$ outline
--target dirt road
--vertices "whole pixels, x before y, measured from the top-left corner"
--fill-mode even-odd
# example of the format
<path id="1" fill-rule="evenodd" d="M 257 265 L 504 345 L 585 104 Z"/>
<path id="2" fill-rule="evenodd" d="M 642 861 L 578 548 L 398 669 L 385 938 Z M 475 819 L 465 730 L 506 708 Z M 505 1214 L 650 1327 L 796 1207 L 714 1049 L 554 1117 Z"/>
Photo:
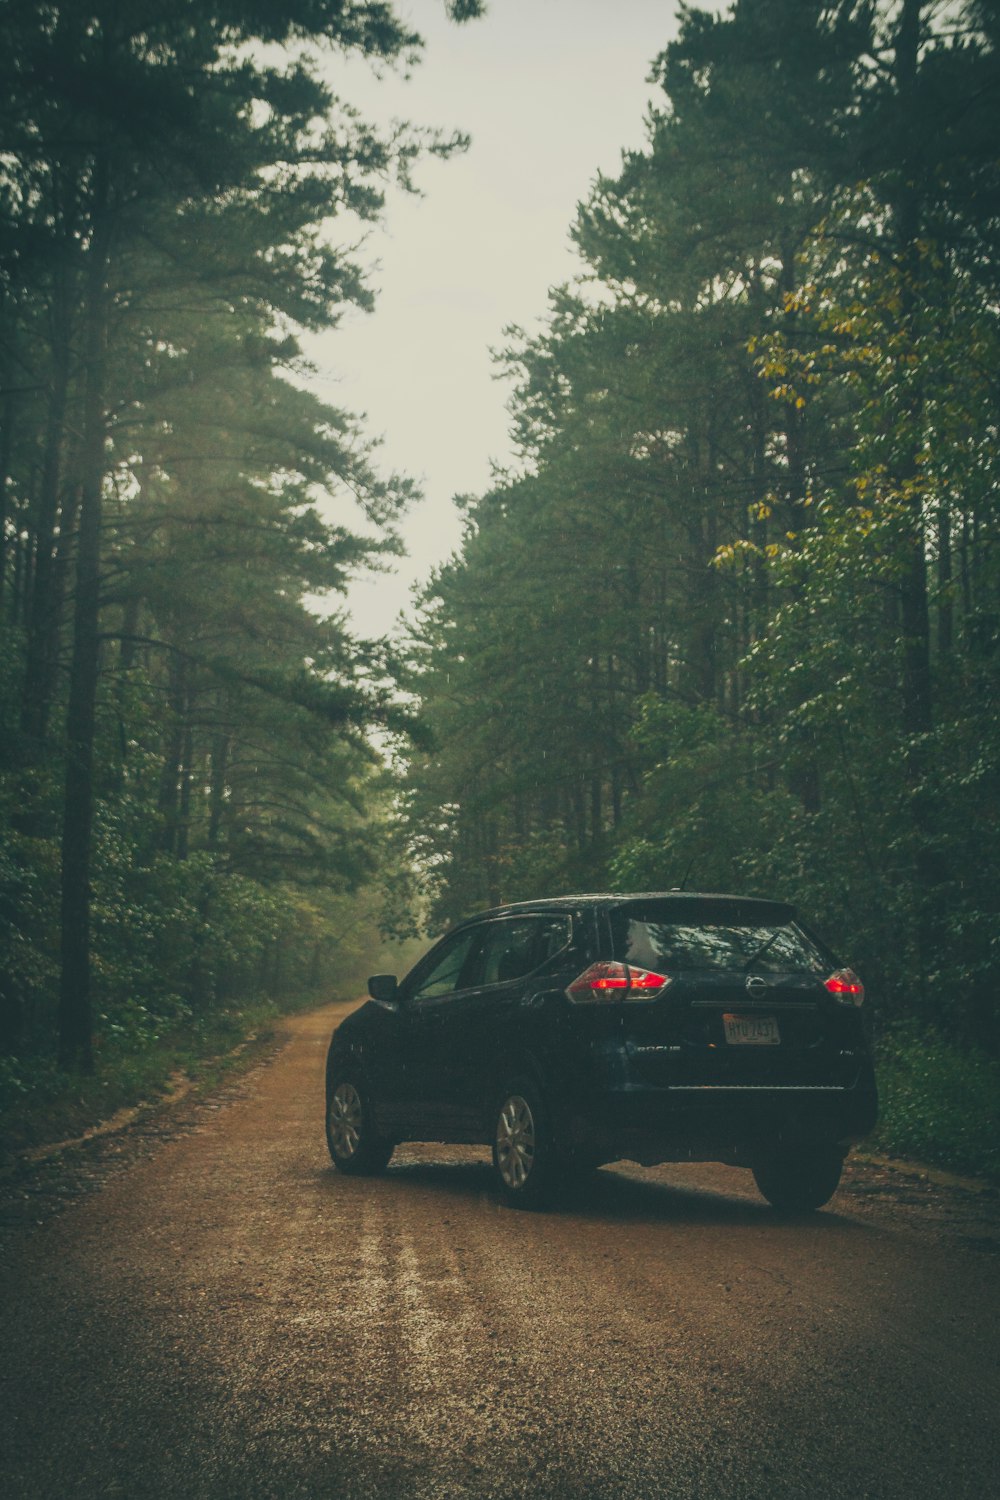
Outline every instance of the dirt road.
<path id="1" fill-rule="evenodd" d="M 167 1140 L 59 1214 L 8 1230 L 3 1249 L 2 1490 L 7 1497 L 265 1497 L 379 1497 L 649 1497 L 956 1500 L 993 1494 L 1000 1467 L 998 1341 L 1000 1210 L 995 1200 L 895 1184 L 865 1169 L 811 1222 L 782 1222 L 756 1197 L 749 1175 L 722 1168 L 606 1169 L 569 1204 L 548 1216 L 506 1212 L 492 1198 L 484 1153 L 460 1148 L 404 1147 L 384 1179 L 348 1180 L 332 1172 L 322 1138 L 322 1068 L 334 1008 L 293 1021 L 290 1045 L 221 1100 L 193 1110 Z"/>

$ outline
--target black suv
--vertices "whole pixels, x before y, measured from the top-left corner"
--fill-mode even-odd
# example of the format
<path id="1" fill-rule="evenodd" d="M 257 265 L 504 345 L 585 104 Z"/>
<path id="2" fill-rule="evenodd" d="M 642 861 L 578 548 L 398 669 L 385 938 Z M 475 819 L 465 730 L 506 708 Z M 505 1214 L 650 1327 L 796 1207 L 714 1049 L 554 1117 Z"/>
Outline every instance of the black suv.
<path id="1" fill-rule="evenodd" d="M 872 1129 L 878 1106 L 859 979 L 780 902 L 727 895 L 668 892 L 625 895 L 586 895 L 510 905 L 474 916 L 443 937 L 400 982 L 388 974 L 369 979 L 370 1000 L 335 1029 L 326 1069 L 326 1128 L 331 1157 L 342 1173 L 372 1173 L 385 1168 L 396 1144 L 408 1139 L 491 1144 L 499 1194 L 511 1205 L 541 1206 L 566 1175 L 624 1158 L 648 1165 L 665 1161 L 712 1160 L 751 1168 L 761 1193 L 779 1209 L 817 1209 L 834 1194 L 849 1145 Z"/>

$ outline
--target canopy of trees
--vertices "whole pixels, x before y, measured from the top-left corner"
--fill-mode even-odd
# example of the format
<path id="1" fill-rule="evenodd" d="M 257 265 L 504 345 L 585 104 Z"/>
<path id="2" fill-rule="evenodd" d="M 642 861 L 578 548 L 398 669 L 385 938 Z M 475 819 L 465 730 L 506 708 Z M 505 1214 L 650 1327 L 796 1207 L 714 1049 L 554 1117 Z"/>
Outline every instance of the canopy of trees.
<path id="1" fill-rule="evenodd" d="M 350 247 L 380 209 L 386 180 L 407 177 L 421 151 L 448 153 L 464 142 L 402 127 L 385 138 L 332 92 L 339 57 L 354 53 L 384 64 L 412 60 L 421 42 L 387 4 L 346 0 L 12 0 L 0 13 L 0 707 L 3 749 L 0 764 L 0 1052 L 43 1046 L 57 1028 L 61 1063 L 89 1067 L 93 1037 L 166 1028 L 240 987 L 305 985 L 336 937 L 344 897 L 371 869 L 370 807 L 378 767 L 366 734 L 371 725 L 407 729 L 380 647 L 351 640 L 342 618 L 309 608 L 398 546 L 393 521 L 412 493 L 405 479 L 379 477 L 356 421 L 308 393 L 299 332 L 333 326 L 343 307 L 371 299 Z M 450 14 L 464 20 L 482 7 L 452 0 Z"/>
<path id="2" fill-rule="evenodd" d="M 530 338 L 513 329 L 501 361 L 514 380 L 512 413 L 520 463 L 485 495 L 465 501 L 465 543 L 425 591 L 412 669 L 438 748 L 412 758 L 404 794 L 404 837 L 432 879 L 438 922 L 479 906 L 577 887 L 737 889 L 792 897 L 862 969 L 888 1014 L 913 1013 L 997 1049 L 996 969 L 1000 940 L 1000 459 L 1000 9 L 994 0 L 740 0 L 722 17 L 685 8 L 679 36 L 654 63 L 664 98 L 649 120 L 648 142 L 581 203 L 573 232 L 584 266 L 577 284 L 554 291 L 545 331 Z"/>

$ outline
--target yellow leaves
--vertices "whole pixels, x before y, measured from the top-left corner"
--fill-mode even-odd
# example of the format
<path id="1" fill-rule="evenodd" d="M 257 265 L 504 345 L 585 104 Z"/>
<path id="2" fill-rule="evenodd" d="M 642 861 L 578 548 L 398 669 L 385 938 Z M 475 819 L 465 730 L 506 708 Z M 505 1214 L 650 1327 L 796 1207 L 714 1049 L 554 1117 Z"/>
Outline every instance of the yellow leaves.
<path id="1" fill-rule="evenodd" d="M 773 561 L 785 554 L 786 549 L 780 543 L 769 543 L 762 547 L 745 539 L 738 539 L 730 543 L 718 547 L 713 559 L 713 566 L 718 567 L 733 566 L 740 558 L 747 557 L 762 558 Z"/>
<path id="2" fill-rule="evenodd" d="M 787 402 L 797 410 L 803 409 L 806 405 L 806 398 L 791 384 L 784 382 L 775 386 L 768 394 L 772 400 Z M 812 383 L 816 383 L 809 377 L 805 377 Z"/>
<path id="3" fill-rule="evenodd" d="M 865 471 L 853 477 L 851 484 L 859 500 L 864 503 L 854 509 L 853 514 L 866 524 L 873 522 L 876 514 L 874 507 L 879 507 L 880 512 L 884 511 L 885 504 L 892 497 L 893 491 L 887 484 L 887 468 L 885 464 L 873 464 Z"/>
<path id="4" fill-rule="evenodd" d="M 877 521 L 876 512 L 872 509 L 865 507 L 857 507 L 852 511 L 848 512 L 846 518 L 848 528 L 852 529 L 856 535 L 863 539 L 867 539 L 876 529 Z"/>
<path id="5" fill-rule="evenodd" d="M 754 544 L 742 539 L 738 539 L 733 542 L 721 545 L 717 548 L 712 561 L 713 566 L 719 568 L 734 565 L 741 556 L 748 554 L 756 556 L 760 555 L 759 549 Z"/>
<path id="6" fill-rule="evenodd" d="M 791 314 L 799 312 L 808 313 L 812 311 L 811 302 L 817 291 L 816 285 L 807 283 L 797 290 L 784 293 L 783 298 L 783 306 L 786 313 Z"/>
<path id="7" fill-rule="evenodd" d="M 752 503 L 748 508 L 748 513 L 751 519 L 760 522 L 764 521 L 770 518 L 773 512 L 771 504 L 765 500 Z"/>
<path id="8" fill-rule="evenodd" d="M 738 538 L 717 548 L 712 561 L 712 566 L 718 568 L 734 566 L 740 559 L 748 557 L 758 559 L 778 554 L 769 547 L 763 548 L 745 538 Z"/>

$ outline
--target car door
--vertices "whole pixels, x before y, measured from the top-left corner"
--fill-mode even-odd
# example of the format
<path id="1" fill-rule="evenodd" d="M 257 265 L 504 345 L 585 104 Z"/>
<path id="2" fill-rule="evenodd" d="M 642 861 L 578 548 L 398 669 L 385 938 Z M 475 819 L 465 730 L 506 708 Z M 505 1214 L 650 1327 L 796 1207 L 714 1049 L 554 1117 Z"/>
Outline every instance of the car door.
<path id="1" fill-rule="evenodd" d="M 531 1001 L 538 987 L 535 975 L 570 941 L 571 919 L 567 914 L 534 914 L 496 918 L 482 924 L 481 943 L 468 972 L 469 987 L 454 993 L 443 1010 L 437 1065 L 440 1089 L 456 1132 L 468 1139 L 475 1139 L 483 1118 L 483 1110 L 490 1089 L 497 1086 L 506 1059 L 530 1047 L 533 1030 L 541 1020 Z"/>
<path id="2" fill-rule="evenodd" d="M 442 1038 L 452 1002 L 468 988 L 470 972 L 476 962 L 480 944 L 480 925 L 471 925 L 447 936 L 422 960 L 404 981 L 398 996 L 398 1022 L 391 1058 L 384 1058 L 380 1081 L 381 1111 L 390 1127 L 416 1139 L 432 1139 L 449 1125 L 454 1114 L 445 1091 L 442 1061 Z"/>

